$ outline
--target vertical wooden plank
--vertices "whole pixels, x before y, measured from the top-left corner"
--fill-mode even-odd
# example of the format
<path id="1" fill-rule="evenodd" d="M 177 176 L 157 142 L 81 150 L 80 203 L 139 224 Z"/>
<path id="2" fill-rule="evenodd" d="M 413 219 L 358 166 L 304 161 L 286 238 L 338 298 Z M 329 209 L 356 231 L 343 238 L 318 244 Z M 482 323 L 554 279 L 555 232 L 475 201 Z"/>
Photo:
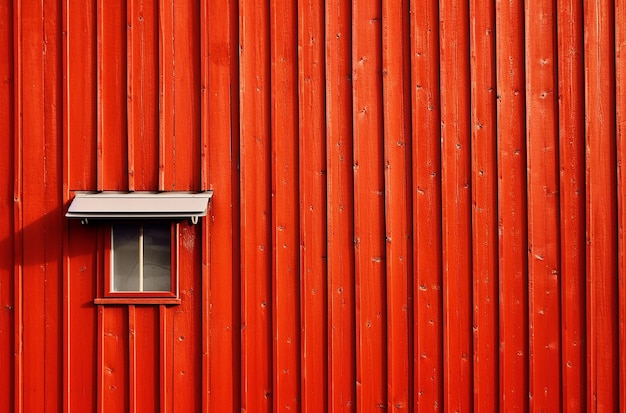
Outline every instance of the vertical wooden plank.
<path id="1" fill-rule="evenodd" d="M 129 313 L 134 312 L 134 326 L 132 325 L 133 317 L 129 315 L 129 351 L 131 351 L 130 366 L 131 412 L 134 407 L 136 412 L 158 412 L 160 395 L 159 353 L 160 342 L 159 337 L 159 328 L 160 324 L 158 307 L 152 305 L 130 306 L 129 308 Z"/>
<path id="2" fill-rule="evenodd" d="M 199 69 L 200 63 L 197 58 L 199 47 L 198 6 L 197 2 L 183 1 L 160 0 L 158 16 L 159 22 L 158 36 L 159 62 L 159 190 L 196 190 L 200 187 L 199 123 L 199 95 L 195 86 L 199 81 Z"/>
<path id="3" fill-rule="evenodd" d="M 500 260 L 499 265 L 500 365 L 500 411 L 528 411 L 527 363 L 528 359 L 527 302 L 526 173 L 525 126 L 524 113 L 525 104 L 524 83 L 524 15 L 523 2 L 496 1 L 496 41 L 497 115 L 498 179 L 498 223 Z"/>
<path id="4" fill-rule="evenodd" d="M 67 104 L 67 129 L 69 148 L 69 189 L 74 190 L 92 190 L 96 188 L 97 151 L 96 128 L 97 122 L 96 91 L 96 62 L 97 56 L 95 11 L 96 5 L 95 1 L 80 1 L 66 0 L 67 15 L 64 21 L 67 26 L 67 66 L 66 70 Z"/>
<path id="5" fill-rule="evenodd" d="M 67 235 L 67 253 L 69 257 L 67 275 L 69 284 L 66 288 L 67 334 L 67 359 L 66 364 L 70 367 L 66 391 L 68 395 L 68 410 L 80 412 L 82 410 L 96 411 L 97 395 L 97 327 L 98 315 L 97 310 L 92 301 L 96 295 L 97 265 L 94 252 L 99 248 L 94 228 L 85 226 L 75 220 L 69 223 Z"/>
<path id="6" fill-rule="evenodd" d="M 143 0 L 128 0 L 127 21 L 127 83 L 128 105 L 127 114 L 128 136 L 128 176 L 130 190 L 157 190 L 159 177 L 159 153 L 158 126 L 159 103 L 158 76 L 159 71 L 158 60 L 158 6 L 155 2 Z"/>
<path id="7" fill-rule="evenodd" d="M 42 143 L 44 156 L 37 159 L 44 162 L 43 175 L 37 178 L 42 188 L 44 225 L 43 233 L 38 236 L 45 239 L 44 257 L 46 274 L 43 283 L 45 290 L 45 350 L 44 359 L 47 372 L 45 380 L 45 410 L 50 411 L 62 410 L 63 398 L 63 340 L 62 336 L 63 328 L 62 300 L 63 288 L 63 226 L 64 222 L 63 199 L 63 74 L 62 28 L 63 22 L 62 2 L 46 2 L 43 9 L 44 21 L 42 44 L 43 57 L 44 129 L 45 137 Z"/>
<path id="8" fill-rule="evenodd" d="M 136 31 L 133 25 L 134 15 L 134 4 L 136 0 L 127 0 L 126 7 L 126 54 L 126 85 L 127 89 L 126 98 L 127 151 L 128 188 L 130 192 L 135 190 L 135 129 L 136 105 L 132 101 L 138 98 L 139 93 L 135 91 L 134 70 L 135 62 L 133 58 L 135 51 L 134 43 L 136 35 Z"/>
<path id="9" fill-rule="evenodd" d="M 19 335 L 20 343 L 23 353 L 22 366 L 23 372 L 22 403 L 25 410 L 44 411 L 45 374 L 44 363 L 44 348 L 45 314 L 43 306 L 45 298 L 43 283 L 39 282 L 45 275 L 44 241 L 39 235 L 43 230 L 43 222 L 36 222 L 41 217 L 32 210 L 25 207 L 30 203 L 39 210 L 44 202 L 40 195 L 34 199 L 29 199 L 42 179 L 35 174 L 42 174 L 42 166 L 44 133 L 44 110 L 42 60 L 43 8 L 39 5 L 21 9 L 21 30 L 19 34 L 22 54 L 19 58 L 22 66 L 21 111 L 21 146 L 16 147 L 22 165 L 33 166 L 29 175 L 24 168 L 20 172 L 21 183 L 20 194 L 22 205 L 19 225 L 14 229 L 22 234 L 22 242 L 30 247 L 22 249 L 19 259 L 21 263 L 20 298 L 22 309 L 21 331 Z M 35 268 L 31 267 L 33 262 L 37 263 Z M 32 149 L 24 151 L 27 147 Z M 26 279 L 34 281 L 29 283 Z"/>
<path id="10" fill-rule="evenodd" d="M 326 121 L 327 198 L 328 326 L 328 412 L 353 412 L 356 405 L 355 383 L 356 379 L 356 346 L 354 330 L 355 322 L 354 245 L 354 225 L 352 121 L 351 6 L 350 2 L 338 0 L 330 0 L 325 3 Z"/>
<path id="11" fill-rule="evenodd" d="M 385 255 L 384 188 L 383 165 L 383 123 L 381 71 L 381 1 L 359 2 L 353 1 L 353 25 L 352 50 L 353 72 L 353 133 L 354 205 L 355 272 L 357 356 L 357 408 L 364 412 L 376 411 L 387 404 L 386 326 L 385 277 L 386 259 Z"/>
<path id="12" fill-rule="evenodd" d="M 298 110 L 297 11 L 295 2 L 287 1 L 273 1 L 270 6 L 271 94 L 271 120 L 272 230 L 272 282 L 273 346 L 273 405 L 275 411 L 300 410 L 300 298 L 299 268 L 298 167 Z"/>
<path id="13" fill-rule="evenodd" d="M 471 97 L 472 101 L 471 112 L 472 195 L 473 293 L 473 317 L 474 375 L 473 379 L 475 411 L 497 411 L 499 397 L 498 372 L 498 260 L 497 184 L 496 111 L 495 24 L 495 6 L 492 0 L 472 0 L 470 4 Z"/>
<path id="14" fill-rule="evenodd" d="M 127 45 L 127 29 L 129 38 L 132 30 L 127 28 L 127 6 L 126 1 L 110 2 L 103 0 L 97 0 L 97 94 L 97 136 L 98 190 L 127 190 L 129 186 L 128 172 L 132 166 L 129 162 L 128 150 L 129 146 L 127 134 L 131 128 L 127 128 L 127 94 L 128 90 L 126 70 L 128 50 Z"/>
<path id="15" fill-rule="evenodd" d="M 71 367 L 70 348 L 71 344 L 70 333 L 70 288 L 69 275 L 70 271 L 68 226 L 63 226 L 63 241 L 62 249 L 63 253 L 62 260 L 62 361 L 63 378 L 62 384 L 62 409 L 66 412 L 70 412 L 70 396 Z M 69 13 L 69 2 L 62 2 L 62 21 L 62 66 L 61 73 L 63 73 L 62 98 L 62 155 L 61 159 L 62 179 L 62 203 L 63 207 L 69 203 L 70 196 L 69 183 L 70 179 L 69 156 L 69 120 L 67 115 L 69 111 L 69 88 L 67 83 L 69 62 L 69 47 L 68 26 L 70 22 Z"/>
<path id="16" fill-rule="evenodd" d="M 159 413 L 172 412 L 172 397 L 173 359 L 173 353 L 172 349 L 173 339 L 173 333 L 171 327 L 171 321 L 166 306 L 162 304 L 158 306 L 159 312 L 159 391 L 160 395 L 159 402 Z"/>
<path id="17" fill-rule="evenodd" d="M 127 316 L 127 328 L 128 339 L 127 344 L 128 364 L 127 368 L 128 374 L 128 381 L 127 385 L 128 393 L 128 406 L 126 409 L 131 413 L 138 413 L 138 393 L 137 348 L 137 328 L 136 305 L 128 305 Z"/>
<path id="18" fill-rule="evenodd" d="M 270 119 L 269 10 L 265 1 L 240 0 L 239 12 L 240 18 L 240 158 L 241 262 L 242 318 L 242 409 L 258 412 L 272 411 L 272 351 L 271 328 L 272 313 L 271 308 L 271 242 L 270 155 Z"/>
<path id="19" fill-rule="evenodd" d="M 388 411 L 407 411 L 411 409 L 412 357 L 409 329 L 412 321 L 410 302 L 412 295 L 410 275 L 412 271 L 412 222 L 411 175 L 407 172 L 411 165 L 411 139 L 410 76 L 408 1 L 396 1 L 384 0 L 382 4 L 382 54 L 384 137 L 385 211 L 386 245 L 387 325 L 387 386 L 388 392 L 387 407 Z"/>
<path id="20" fill-rule="evenodd" d="M 176 161 L 175 155 L 177 148 L 177 141 L 174 129 L 177 112 L 175 102 L 175 89 L 174 85 L 176 74 L 176 50 L 174 46 L 175 35 L 174 30 L 174 0 L 158 0 L 158 60 L 159 64 L 158 71 L 159 80 L 158 133 L 158 172 L 159 176 L 158 187 L 160 191 L 175 189 Z"/>
<path id="21" fill-rule="evenodd" d="M 439 65 L 439 3 L 433 0 L 424 3 L 412 0 L 411 6 L 412 118 L 412 150 L 414 262 L 414 346 L 415 362 L 414 385 L 415 409 L 437 410 L 443 407 L 443 331 L 442 268 L 441 163 Z"/>
<path id="22" fill-rule="evenodd" d="M 201 383 L 201 400 L 203 413 L 209 413 L 213 407 L 211 392 L 213 381 L 211 375 L 214 364 L 212 358 L 212 351 L 215 346 L 211 341 L 213 324 L 211 307 L 212 299 L 211 292 L 212 288 L 211 279 L 211 264 L 212 234 L 208 223 L 205 218 L 202 222 L 202 280 L 201 289 L 202 295 L 201 299 L 202 307 L 201 311 L 202 319 L 202 360 Z M 223 374 L 224 380 L 228 383 L 232 383 L 235 373 L 231 371 L 230 373 Z M 225 350 L 225 358 L 230 359 L 233 353 Z M 218 392 L 218 397 L 223 397 L 224 392 Z M 203 9 L 203 23 L 206 16 Z M 202 74 L 206 71 L 203 63 Z M 206 175 L 202 172 L 203 180 Z M 205 114 L 203 106 L 203 116 Z"/>
<path id="23" fill-rule="evenodd" d="M 561 205 L 560 215 L 561 271 L 561 323 L 562 353 L 561 362 L 563 410 L 573 412 L 586 410 L 585 294 L 585 177 L 584 106 L 583 41 L 583 3 L 576 1 L 562 0 L 557 3 L 557 15 L 559 103 L 559 130 L 561 177 L 560 183 Z"/>
<path id="24" fill-rule="evenodd" d="M 62 264 L 61 196 L 62 180 L 62 127 L 61 110 L 62 106 L 61 81 L 62 54 L 61 49 L 61 4 L 46 3 L 24 9 L 22 28 L 24 85 L 23 96 L 23 148 L 22 159 L 25 165 L 22 187 L 24 204 L 22 225 L 23 243 L 29 247 L 22 252 L 23 268 L 23 289 L 24 401 L 24 409 L 41 411 L 62 409 L 61 387 L 63 375 L 61 345 L 62 322 L 61 318 Z"/>
<path id="25" fill-rule="evenodd" d="M 209 217 L 203 221 L 203 307 L 204 321 L 203 325 L 204 363 L 203 411 L 208 412 L 218 408 L 227 411 L 239 411 L 241 407 L 241 391 L 240 324 L 241 293 L 239 263 L 239 156 L 238 56 L 238 2 L 233 0 L 218 2 L 202 2 L 201 38 L 202 46 L 202 146 L 202 189 L 211 189 L 222 195 L 211 200 Z"/>
<path id="26" fill-rule="evenodd" d="M 200 46 L 199 5 L 198 1 L 173 1 L 174 24 L 173 29 L 173 45 L 175 53 L 174 75 L 174 133 L 177 143 L 171 154 L 166 152 L 166 156 L 174 157 L 166 166 L 172 165 L 175 171 L 173 183 L 168 188 L 183 191 L 200 189 L 200 158 L 199 154 L 200 142 L 200 95 L 198 89 L 198 85 L 200 81 L 200 63 L 198 58 Z"/>
<path id="27" fill-rule="evenodd" d="M 15 386 L 14 339 L 15 335 L 14 324 L 16 312 L 14 294 L 14 258 L 13 254 L 15 239 L 13 230 L 14 226 L 14 207 L 13 196 L 14 168 L 14 140 L 16 131 L 14 114 L 19 112 L 14 99 L 16 77 L 14 71 L 15 60 L 13 43 L 14 35 L 14 8 L 12 2 L 3 2 L 0 7 L 0 130 L 4 131 L 0 138 L 0 144 L 4 149 L 0 154 L 0 335 L 0 365 L 5 366 L 0 372 L 0 388 L 5 389 L 0 395 L 0 404 L 8 410 L 15 410 Z"/>
<path id="28" fill-rule="evenodd" d="M 560 273 L 559 216 L 559 178 L 557 100 L 554 5 L 552 1 L 526 3 L 525 11 L 526 27 L 526 123 L 528 206 L 528 251 L 529 353 L 530 364 L 529 379 L 529 408 L 533 411 L 559 411 L 561 406 L 559 277 Z"/>
<path id="29" fill-rule="evenodd" d="M 64 91 L 63 180 L 63 206 L 69 201 L 69 190 L 92 190 L 99 186 L 96 180 L 103 175 L 98 169 L 99 149 L 97 145 L 97 41 L 96 2 L 80 3 L 66 0 L 63 4 L 64 58 L 63 66 L 64 80 Z M 63 354 L 64 359 L 63 408 L 68 411 L 92 406 L 93 411 L 96 407 L 96 372 L 95 368 L 96 326 L 96 310 L 91 303 L 95 294 L 95 282 L 96 266 L 94 252 L 98 248 L 94 231 L 86 230 L 74 223 L 72 233 L 69 226 L 64 226 L 63 249 Z"/>
<path id="30" fill-rule="evenodd" d="M 587 213 L 587 367 L 587 389 L 588 411 L 612 411 L 618 408 L 619 393 L 618 382 L 619 371 L 618 354 L 617 291 L 617 223 L 615 121 L 614 10 L 612 0 L 598 0 L 584 3 L 585 65 L 586 153 Z"/>
<path id="31" fill-rule="evenodd" d="M 104 334 L 102 334 L 104 330 L 103 325 L 103 307 L 98 305 L 97 310 L 96 354 L 96 386 L 94 390 L 96 397 L 96 407 L 95 411 L 99 413 L 105 410 L 104 389 L 104 375 L 103 360 Z"/>
<path id="32" fill-rule="evenodd" d="M 98 412 L 128 411 L 130 402 L 129 371 L 130 362 L 129 343 L 129 319 L 127 307 L 119 306 L 99 306 L 98 313 L 98 332 L 99 346 L 98 365 L 99 373 Z"/>
<path id="33" fill-rule="evenodd" d="M 201 346 L 197 338 L 201 335 L 200 310 L 200 295 L 195 292 L 201 289 L 200 270 L 201 247 L 200 243 L 201 229 L 198 225 L 188 225 L 182 222 L 179 226 L 179 258 L 178 262 L 180 278 L 179 283 L 181 304 L 170 308 L 172 319 L 172 349 L 173 353 L 172 364 L 167 374 L 172 374 L 171 403 L 167 408 L 172 412 L 183 411 L 196 412 L 200 410 L 201 402 Z"/>
<path id="34" fill-rule="evenodd" d="M 298 4 L 298 40 L 299 60 L 291 63 L 299 75 L 299 125 L 295 126 L 299 130 L 300 212 L 300 266 L 301 292 L 300 312 L 302 319 L 301 359 L 302 367 L 301 387 L 302 391 L 302 411 L 327 411 L 327 379 L 328 373 L 327 358 L 327 255 L 326 244 L 327 240 L 326 189 L 327 182 L 325 116 L 324 69 L 324 12 L 323 3 L 315 1 L 305 1 Z"/>
<path id="35" fill-rule="evenodd" d="M 210 119 L 209 103 L 210 99 L 209 89 L 210 85 L 210 73 L 209 69 L 210 65 L 210 48 L 209 35 L 210 31 L 208 27 L 210 14 L 214 7 L 209 7 L 207 0 L 200 2 L 200 34 L 200 54 L 199 56 L 200 70 L 200 168 L 201 190 L 206 190 L 209 184 L 209 156 L 208 147 L 209 143 Z M 224 33 L 221 25 L 220 30 L 216 30 L 217 33 Z M 220 21 L 229 21 L 229 19 L 221 19 Z"/>
<path id="36" fill-rule="evenodd" d="M 97 313 L 96 360 L 96 386 L 95 391 L 96 395 L 96 407 L 95 411 L 99 413 L 105 411 L 105 400 L 104 393 L 105 383 L 104 355 L 104 339 L 103 306 L 97 306 Z"/>
<path id="37" fill-rule="evenodd" d="M 626 48 L 626 8 L 624 2 L 620 0 L 615 0 L 615 54 L 616 114 L 617 169 L 618 233 L 618 312 L 619 343 L 618 352 L 622 356 L 626 351 L 626 241 L 624 237 L 624 230 L 626 214 L 626 183 L 623 167 L 626 157 L 626 89 L 624 83 L 626 79 L 626 58 L 625 54 Z M 619 379 L 620 386 L 618 396 L 622 409 L 626 400 L 626 386 L 622 385 L 626 382 L 626 361 L 624 357 L 619 357 Z"/>
<path id="38" fill-rule="evenodd" d="M 441 105 L 442 203 L 443 287 L 444 311 L 444 405 L 446 409 L 467 410 L 473 407 L 472 390 L 473 373 L 472 368 L 472 272 L 471 197 L 470 131 L 470 116 L 469 41 L 469 11 L 467 2 L 454 1 L 440 4 Z"/>

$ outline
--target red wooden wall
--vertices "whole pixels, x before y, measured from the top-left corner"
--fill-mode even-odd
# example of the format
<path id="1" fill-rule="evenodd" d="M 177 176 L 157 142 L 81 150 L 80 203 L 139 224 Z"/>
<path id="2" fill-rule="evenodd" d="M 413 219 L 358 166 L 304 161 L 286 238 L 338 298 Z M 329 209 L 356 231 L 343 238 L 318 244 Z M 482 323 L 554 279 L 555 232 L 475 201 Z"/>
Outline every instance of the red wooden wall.
<path id="1" fill-rule="evenodd" d="M 626 184 L 622 167 L 626 153 L 626 3 L 622 0 L 469 0 L 258 1 L 126 0 L 0 1 L 0 263 L 0 412 L 290 411 L 315 412 L 432 411 L 617 411 L 626 407 Z M 181 225 L 180 305 L 94 305 L 102 281 L 102 230 L 66 220 L 64 213 L 75 190 L 199 190 L 214 189 L 209 216 L 198 226 Z"/>

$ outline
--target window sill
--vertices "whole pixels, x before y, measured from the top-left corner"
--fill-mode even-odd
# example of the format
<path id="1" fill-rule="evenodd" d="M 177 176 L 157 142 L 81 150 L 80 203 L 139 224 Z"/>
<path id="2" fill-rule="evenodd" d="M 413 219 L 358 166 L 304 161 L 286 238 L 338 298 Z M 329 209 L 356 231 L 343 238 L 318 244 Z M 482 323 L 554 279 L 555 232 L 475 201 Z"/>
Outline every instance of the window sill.
<path id="1" fill-rule="evenodd" d="M 160 298 L 156 297 L 152 298 L 145 297 L 147 298 L 132 298 L 117 297 L 113 298 L 98 298 L 94 299 L 94 304 L 97 305 L 181 305 L 181 298 Z"/>

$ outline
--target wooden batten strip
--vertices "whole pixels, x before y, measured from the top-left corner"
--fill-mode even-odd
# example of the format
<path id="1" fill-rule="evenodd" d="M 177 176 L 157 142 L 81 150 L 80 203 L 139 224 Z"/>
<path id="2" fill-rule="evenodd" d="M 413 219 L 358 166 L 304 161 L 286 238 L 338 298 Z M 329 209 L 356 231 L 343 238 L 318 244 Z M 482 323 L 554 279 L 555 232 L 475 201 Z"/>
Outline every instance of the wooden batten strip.
<path id="1" fill-rule="evenodd" d="M 70 386 L 71 380 L 71 326 L 70 313 L 71 309 L 70 284 L 70 257 L 68 225 L 63 225 L 62 237 L 63 241 L 62 252 L 62 330 L 63 390 L 62 400 L 64 412 L 70 412 L 71 400 Z M 70 199 L 70 177 L 69 113 L 70 97 L 68 92 L 70 88 L 69 61 L 70 38 L 67 34 L 71 24 L 71 20 L 68 10 L 71 1 L 67 0 L 62 3 L 62 31 L 66 34 L 62 55 L 62 73 L 66 74 L 63 85 L 63 101 L 62 110 L 65 116 L 63 116 L 62 149 L 62 208 L 64 209 Z"/>
<path id="2" fill-rule="evenodd" d="M 17 310 L 15 296 L 17 279 L 15 270 L 16 262 L 14 253 L 16 238 L 15 215 L 16 207 L 14 202 L 16 189 L 14 176 L 16 172 L 15 168 L 17 132 L 17 126 L 16 90 L 19 90 L 16 82 L 19 78 L 15 73 L 18 57 L 15 52 L 16 48 L 15 13 L 16 8 L 13 2 L 5 2 L 0 5 L 0 49 L 3 53 L 3 58 L 0 62 L 0 79 L 6 79 L 0 86 L 0 130 L 2 130 L 2 139 L 3 149 L 0 153 L 0 164 L 3 168 L 0 183 L 0 238 L 5 245 L 0 251 L 0 260 L 3 264 L 0 270 L 0 336 L 0 363 L 3 367 L 0 373 L 0 405 L 5 406 L 9 409 L 13 408 L 16 393 L 15 388 L 17 375 L 16 354 L 15 350 L 16 316 Z"/>
<path id="3" fill-rule="evenodd" d="M 135 64 L 134 55 L 135 29 L 133 25 L 134 21 L 134 2 L 138 0 L 127 0 L 127 40 L 127 61 L 126 65 L 127 75 L 126 79 L 127 83 L 127 141 L 128 187 L 129 191 L 134 191 L 136 186 L 135 177 L 135 143 L 136 139 L 135 132 L 135 102 L 134 78 Z"/>
<path id="4" fill-rule="evenodd" d="M 626 159 L 626 50 L 626 4 L 622 1 L 616 1 L 615 6 L 615 69 L 616 117 L 617 167 L 618 235 L 618 299 L 619 347 L 619 383 L 619 401 L 623 404 L 626 399 L 626 357 L 622 357 L 626 349 L 626 239 L 624 235 L 626 224 L 626 173 L 624 163 Z"/>
<path id="5" fill-rule="evenodd" d="M 24 134 L 22 118 L 24 94 L 23 75 L 23 22 L 22 2 L 16 1 L 14 5 L 13 25 L 14 35 L 13 40 L 15 85 L 14 90 L 14 151 L 13 174 L 14 183 L 13 194 L 13 228 L 14 232 L 13 243 L 14 299 L 14 378 L 14 409 L 18 412 L 24 412 L 24 347 L 23 343 L 24 325 L 23 278 L 23 161 L 22 156 L 24 145 Z"/>

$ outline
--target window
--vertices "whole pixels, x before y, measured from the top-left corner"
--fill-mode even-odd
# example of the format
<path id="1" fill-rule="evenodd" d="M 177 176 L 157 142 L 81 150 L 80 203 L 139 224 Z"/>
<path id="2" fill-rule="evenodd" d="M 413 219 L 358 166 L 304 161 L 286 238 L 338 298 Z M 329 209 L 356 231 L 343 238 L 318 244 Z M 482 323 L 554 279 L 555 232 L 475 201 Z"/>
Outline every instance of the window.
<path id="1" fill-rule="evenodd" d="M 79 220 L 84 224 L 98 223 L 99 243 L 99 260 L 98 272 L 103 275 L 98 280 L 98 297 L 94 299 L 94 304 L 179 304 L 178 289 L 178 237 L 180 220 L 188 220 L 192 224 L 199 224 L 200 218 L 207 215 L 208 204 L 213 195 L 213 191 L 188 192 L 182 191 L 148 192 L 125 192 L 109 191 L 93 192 L 76 191 L 67 211 L 66 217 Z"/>
<path id="2" fill-rule="evenodd" d="M 105 236 L 105 243 L 106 249 L 104 275 L 104 297 L 165 298 L 176 298 L 178 294 L 177 287 L 177 240 L 178 224 L 166 222 L 147 222 L 138 223 L 127 223 L 123 222 L 111 224 Z"/>

